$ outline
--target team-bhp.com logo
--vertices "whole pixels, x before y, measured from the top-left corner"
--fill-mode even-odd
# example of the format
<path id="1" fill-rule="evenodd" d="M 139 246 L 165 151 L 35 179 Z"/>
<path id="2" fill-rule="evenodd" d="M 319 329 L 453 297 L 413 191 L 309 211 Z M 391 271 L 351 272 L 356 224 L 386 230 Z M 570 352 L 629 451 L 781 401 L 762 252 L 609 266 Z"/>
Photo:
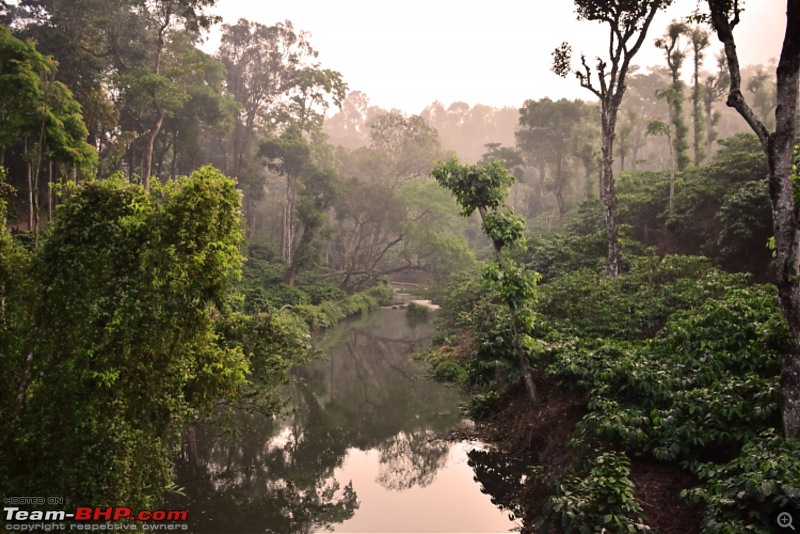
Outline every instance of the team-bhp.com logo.
<path id="1" fill-rule="evenodd" d="M 4 506 L 5 530 L 25 532 L 44 531 L 64 531 L 68 530 L 91 531 L 136 531 L 140 530 L 165 531 L 188 530 L 187 520 L 188 516 L 187 510 L 146 510 L 134 511 L 127 507 L 77 507 L 74 511 L 56 510 L 24 510 L 17 506 Z"/>

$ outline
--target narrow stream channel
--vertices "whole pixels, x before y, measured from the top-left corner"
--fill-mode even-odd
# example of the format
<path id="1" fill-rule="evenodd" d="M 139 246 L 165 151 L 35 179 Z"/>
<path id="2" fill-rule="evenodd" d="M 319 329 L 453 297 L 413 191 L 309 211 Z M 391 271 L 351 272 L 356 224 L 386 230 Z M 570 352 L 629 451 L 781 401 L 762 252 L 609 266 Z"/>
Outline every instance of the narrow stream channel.
<path id="1" fill-rule="evenodd" d="M 230 411 L 228 424 L 198 426 L 177 462 L 177 484 L 185 489 L 186 496 L 173 504 L 187 507 L 191 531 L 220 533 L 385 532 L 507 532 L 519 526 L 502 510 L 493 504 L 468 461 L 469 452 L 482 449 L 482 444 L 443 440 L 461 420 L 458 391 L 426 379 L 424 368 L 410 361 L 409 354 L 428 345 L 434 328 L 428 321 L 411 322 L 402 309 L 381 309 L 359 320 L 344 323 L 326 333 L 316 344 L 330 358 L 296 369 L 290 387 L 289 416 L 273 419 L 239 410 Z"/>

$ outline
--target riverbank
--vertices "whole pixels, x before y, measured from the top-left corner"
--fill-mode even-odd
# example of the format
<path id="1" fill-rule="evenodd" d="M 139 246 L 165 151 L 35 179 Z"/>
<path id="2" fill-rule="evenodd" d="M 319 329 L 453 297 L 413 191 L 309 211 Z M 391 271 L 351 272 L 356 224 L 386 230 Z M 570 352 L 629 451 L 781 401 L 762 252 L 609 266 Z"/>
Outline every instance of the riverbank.
<path id="1" fill-rule="evenodd" d="M 547 520 L 544 505 L 552 495 L 554 485 L 560 477 L 576 475 L 576 465 L 580 463 L 580 454 L 572 445 L 579 436 L 577 425 L 588 412 L 585 398 L 578 394 L 564 390 L 551 380 L 537 382 L 542 403 L 537 406 L 532 405 L 522 384 L 515 384 L 497 400 L 503 408 L 474 426 L 469 433 L 470 437 L 493 445 L 502 456 L 515 459 L 517 463 L 528 466 L 536 466 L 536 476 L 523 476 L 513 493 L 508 494 L 505 507 L 519 510 L 524 526 L 522 532 L 558 532 L 542 528 Z M 636 457 L 631 461 L 630 478 L 634 485 L 634 496 L 642 505 L 648 526 L 662 534 L 684 534 L 701 532 L 702 511 L 679 497 L 680 492 L 698 485 L 698 478 L 687 472 L 676 462 L 659 462 Z"/>
<path id="2" fill-rule="evenodd" d="M 292 307 L 293 311 L 305 320 L 311 330 L 328 328 L 346 319 L 359 315 L 364 315 L 382 306 L 389 305 L 392 301 L 394 291 L 388 283 L 379 283 L 363 291 L 335 300 L 325 300 L 318 304 L 299 304 Z"/>
<path id="3" fill-rule="evenodd" d="M 539 399 L 533 404 L 522 386 L 507 313 L 480 279 L 467 281 L 455 289 L 443 312 L 435 347 L 423 356 L 434 378 L 465 384 L 469 392 L 469 413 L 479 422 L 475 436 L 494 443 L 509 462 L 523 463 L 525 473 L 507 500 L 519 513 L 529 531 L 596 531 L 603 528 L 610 532 L 771 532 L 778 513 L 795 512 L 800 501 L 800 443 L 782 438 L 778 386 L 781 354 L 790 340 L 771 286 L 750 284 L 746 277 L 719 272 L 699 257 L 636 257 L 629 272 L 613 279 L 588 270 L 565 274 L 540 286 L 531 326 L 524 341 Z"/>

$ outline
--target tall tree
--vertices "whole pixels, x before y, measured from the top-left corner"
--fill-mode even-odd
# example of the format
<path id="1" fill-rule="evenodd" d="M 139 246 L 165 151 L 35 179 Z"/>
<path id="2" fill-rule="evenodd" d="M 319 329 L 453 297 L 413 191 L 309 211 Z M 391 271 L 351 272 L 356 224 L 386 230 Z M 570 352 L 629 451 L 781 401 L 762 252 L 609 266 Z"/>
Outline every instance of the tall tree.
<path id="1" fill-rule="evenodd" d="M 311 150 L 298 125 L 292 125 L 278 137 L 265 139 L 259 149 L 259 154 L 266 159 L 268 168 L 286 178 L 285 199 L 282 222 L 281 257 L 291 264 L 295 237 L 294 215 L 300 181 L 311 168 Z"/>
<path id="2" fill-rule="evenodd" d="M 663 36 L 655 41 L 656 46 L 664 51 L 671 78 L 671 85 L 668 90 L 661 93 L 670 105 L 670 118 L 675 130 L 675 134 L 673 138 L 673 149 L 677 164 L 678 170 L 684 170 L 689 162 L 687 136 L 688 132 L 683 115 L 684 89 L 684 82 L 680 79 L 682 66 L 685 59 L 685 50 L 681 45 L 681 38 L 688 32 L 688 26 L 684 22 L 672 21 Z"/>
<path id="3" fill-rule="evenodd" d="M 618 206 L 613 169 L 613 149 L 617 116 L 626 87 L 625 82 L 632 61 L 644 42 L 648 30 L 657 11 L 671 4 L 673 0 L 575 0 L 579 19 L 598 22 L 607 26 L 609 33 L 609 57 L 606 61 L 598 56 L 593 72 L 584 55 L 581 56 L 581 69 L 573 71 L 582 87 L 586 88 L 601 101 L 602 152 L 603 158 L 600 191 L 604 207 L 608 247 L 607 273 L 612 276 L 618 276 L 621 270 L 621 253 L 618 236 Z M 553 52 L 553 71 L 564 78 L 571 72 L 571 47 L 565 42 Z"/>
<path id="4" fill-rule="evenodd" d="M 433 166 L 433 162 L 439 156 L 440 146 L 437 130 L 433 129 L 420 115 L 406 116 L 399 112 L 393 111 L 377 115 L 371 119 L 368 125 L 370 130 L 371 148 L 376 149 L 383 152 L 387 159 L 389 167 L 388 171 L 395 186 L 410 178 L 427 176 Z"/>
<path id="5" fill-rule="evenodd" d="M 730 84 L 730 77 L 727 69 L 725 56 L 723 50 L 717 58 L 717 73 L 706 77 L 704 81 L 703 92 L 703 102 L 705 114 L 706 142 L 706 154 L 711 155 L 713 144 L 717 139 L 718 135 L 716 128 L 721 116 L 720 112 L 713 109 L 714 103 L 721 100 L 723 96 L 727 91 Z"/>
<path id="6" fill-rule="evenodd" d="M 173 36 L 187 34 L 195 39 L 218 19 L 205 13 L 217 0 L 22 0 L 22 4 L 29 9 L 34 21 L 59 29 L 59 34 L 80 51 L 80 55 L 91 57 L 99 65 L 87 70 L 78 69 L 96 76 L 102 71 L 102 83 L 97 78 L 89 84 L 93 90 L 112 83 L 122 118 L 137 138 L 128 151 L 129 172 L 139 171 L 146 189 L 148 187 L 152 169 L 154 147 L 164 121 L 181 92 L 176 81 L 165 71 L 167 51 Z"/>
<path id="7" fill-rule="evenodd" d="M 668 208 L 668 213 L 671 218 L 674 213 L 674 201 L 675 185 L 676 169 L 675 154 L 672 141 L 672 134 L 670 126 L 658 119 L 654 119 L 647 124 L 646 134 L 650 136 L 661 135 L 666 135 L 669 147 L 670 161 L 670 182 Z"/>
<path id="8" fill-rule="evenodd" d="M 256 140 L 256 132 L 261 129 L 266 133 L 272 133 L 282 114 L 283 97 L 294 84 L 292 71 L 318 55 L 309 44 L 305 33 L 296 33 L 290 21 L 269 26 L 240 19 L 236 25 L 223 25 L 219 56 L 227 69 L 227 90 L 240 104 L 241 108 L 236 118 L 228 159 L 228 172 L 242 179 Z"/>
<path id="9" fill-rule="evenodd" d="M 566 209 L 564 193 L 572 173 L 570 162 L 576 144 L 575 141 L 580 123 L 591 116 L 591 107 L 579 100 L 571 101 L 564 99 L 555 102 L 547 98 L 537 101 L 527 100 L 520 109 L 519 128 L 516 134 L 518 147 L 529 155 L 538 155 L 544 158 L 550 170 L 552 191 L 556 198 L 560 217 L 564 216 Z"/>
<path id="10" fill-rule="evenodd" d="M 775 130 L 770 132 L 750 106 L 742 92 L 740 66 L 733 31 L 740 21 L 741 7 L 738 0 L 708 0 L 711 24 L 724 47 L 730 76 L 730 83 L 727 104 L 739 113 L 759 138 L 768 159 L 769 173 L 769 189 L 772 207 L 774 234 L 776 281 L 781 309 L 795 338 L 795 344 L 783 354 L 781 376 L 781 393 L 784 430 L 787 437 L 800 439 L 800 216 L 795 183 L 800 179 L 793 157 L 796 153 L 798 97 L 800 92 L 800 0 L 786 0 L 786 28 L 776 75 L 777 93 L 777 106 L 775 110 Z"/>
<path id="11" fill-rule="evenodd" d="M 694 165 L 699 166 L 705 158 L 705 153 L 703 143 L 703 130 L 704 124 L 702 110 L 703 90 L 703 86 L 700 81 L 700 71 L 704 56 L 704 50 L 710 45 L 708 32 L 702 27 L 697 26 L 690 29 L 689 34 L 692 46 L 693 56 L 693 68 L 692 105 L 693 133 L 693 147 Z"/>
<path id="12" fill-rule="evenodd" d="M 39 190 L 41 171 L 46 160 L 59 162 L 75 168 L 93 168 L 97 161 L 97 154 L 85 140 L 88 134 L 82 119 L 80 107 L 67 87 L 55 80 L 56 64 L 54 60 L 39 53 L 32 42 L 20 40 L 12 36 L 7 28 L 0 26 L 0 117 L 3 121 L 3 131 L 0 135 L 0 166 L 4 165 L 6 151 L 15 146 L 19 148 L 24 162 L 29 209 L 29 229 L 34 231 L 34 243 L 38 246 L 39 228 Z"/>

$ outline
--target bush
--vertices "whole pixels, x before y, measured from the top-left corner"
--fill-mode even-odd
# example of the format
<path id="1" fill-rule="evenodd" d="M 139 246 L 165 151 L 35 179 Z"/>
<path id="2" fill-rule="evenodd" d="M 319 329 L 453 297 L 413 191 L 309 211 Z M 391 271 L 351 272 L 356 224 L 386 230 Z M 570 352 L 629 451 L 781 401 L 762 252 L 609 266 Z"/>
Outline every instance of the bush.
<path id="1" fill-rule="evenodd" d="M 425 319 L 429 316 L 430 312 L 429 307 L 412 301 L 407 304 L 406 309 L 406 314 L 409 318 L 420 319 Z"/>
<path id="2" fill-rule="evenodd" d="M 303 286 L 303 290 L 308 296 L 310 303 L 316 305 L 326 301 L 334 301 L 342 299 L 346 296 L 346 292 L 344 291 L 336 285 L 328 282 L 320 282 L 307 286 Z"/>
<path id="3" fill-rule="evenodd" d="M 393 293 L 392 288 L 386 284 L 380 284 L 361 292 L 336 301 L 324 301 L 318 305 L 304 304 L 297 305 L 293 307 L 294 312 L 304 319 L 312 330 L 331 327 L 342 320 L 357 315 L 363 315 L 378 307 L 383 303 L 391 300 Z"/>
<path id="4" fill-rule="evenodd" d="M 539 312 L 549 318 L 559 330 L 590 338 L 603 337 L 632 340 L 649 338 L 655 334 L 675 311 L 696 306 L 710 298 L 723 295 L 728 287 L 746 285 L 746 277 L 724 274 L 716 270 L 707 258 L 686 256 L 666 256 L 662 258 L 650 256 L 632 259 L 630 272 L 616 279 L 597 272 L 586 270 L 567 274 L 540 288 Z"/>
<path id="5" fill-rule="evenodd" d="M 447 348 L 434 348 L 417 353 L 413 358 L 425 362 L 431 374 L 435 380 L 443 382 L 464 383 L 467 379 L 467 371 L 463 364 L 455 358 L 454 352 Z"/>
<path id="6" fill-rule="evenodd" d="M 778 513 L 784 511 L 793 512 L 796 521 L 800 512 L 800 441 L 783 439 L 774 429 L 770 429 L 748 442 L 737 457 L 727 464 L 719 465 L 711 463 L 700 465 L 696 470 L 698 475 L 704 482 L 705 486 L 682 492 L 691 502 L 705 504 L 703 523 L 704 532 L 713 533 L 754 532 L 773 533 Z"/>
<path id="7" fill-rule="evenodd" d="M 439 362 L 433 369 L 433 376 L 437 381 L 459 383 L 465 382 L 467 378 L 467 370 L 458 362 L 452 359 L 447 359 Z"/>
<path id="8" fill-rule="evenodd" d="M 595 532 L 649 532 L 653 531 L 644 522 L 641 505 L 635 498 L 633 492 L 634 485 L 629 478 L 630 470 L 630 462 L 624 454 L 613 452 L 602 452 L 595 457 L 589 473 L 585 478 L 569 477 L 558 481 L 556 495 L 550 498 L 545 507 L 551 517 L 563 527 L 566 532 L 590 533 Z"/>
<path id="9" fill-rule="evenodd" d="M 598 439 L 635 452 L 645 451 L 660 459 L 688 458 L 705 451 L 718 453 L 736 448 L 762 430 L 780 424 L 778 396 L 778 376 L 780 369 L 780 354 L 791 338 L 778 310 L 773 288 L 765 285 L 731 291 L 721 299 L 712 299 L 695 309 L 676 313 L 654 340 L 642 342 L 579 341 L 556 352 L 555 360 L 547 372 L 565 381 L 577 384 L 589 394 L 589 413 L 580 424 L 584 438 Z"/>

